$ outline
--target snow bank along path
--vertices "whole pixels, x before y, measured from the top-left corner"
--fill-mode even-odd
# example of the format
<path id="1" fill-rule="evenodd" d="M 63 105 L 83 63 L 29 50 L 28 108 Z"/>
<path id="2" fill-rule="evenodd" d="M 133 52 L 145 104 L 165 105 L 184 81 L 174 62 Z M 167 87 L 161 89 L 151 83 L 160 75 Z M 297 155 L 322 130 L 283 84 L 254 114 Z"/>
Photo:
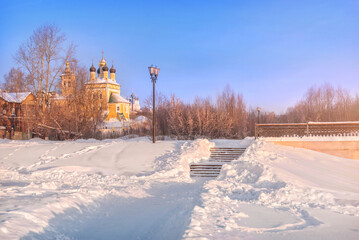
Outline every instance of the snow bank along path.
<path id="1" fill-rule="evenodd" d="M 359 239 L 359 161 L 341 158 L 308 150 L 285 147 L 262 141 L 255 141 L 238 160 L 223 166 L 221 174 L 217 179 L 209 181 L 204 186 L 207 192 L 202 193 L 202 204 L 195 207 L 192 216 L 191 224 L 183 237 L 190 239 L 283 239 Z"/>
<path id="2" fill-rule="evenodd" d="M 22 237 L 30 233 L 38 233 L 49 227 L 49 220 L 69 209 L 76 209 L 80 212 L 87 206 L 107 196 L 113 196 L 119 198 L 145 199 L 150 198 L 153 184 L 174 182 L 193 183 L 193 181 L 189 176 L 189 162 L 209 157 L 209 148 L 214 145 L 206 140 L 188 141 L 168 141 L 152 144 L 149 140 L 142 138 L 131 140 L 108 140 L 104 141 L 90 140 L 81 140 L 73 142 L 49 142 L 40 140 L 20 141 L 1 140 L 0 145 L 0 239 L 10 239 Z"/>

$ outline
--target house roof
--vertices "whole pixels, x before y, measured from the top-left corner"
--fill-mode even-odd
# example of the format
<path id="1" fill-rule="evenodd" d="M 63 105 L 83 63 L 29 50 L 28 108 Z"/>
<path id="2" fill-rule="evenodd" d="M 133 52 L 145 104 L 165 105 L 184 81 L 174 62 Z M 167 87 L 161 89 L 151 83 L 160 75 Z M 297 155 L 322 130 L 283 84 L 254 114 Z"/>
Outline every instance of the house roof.
<path id="1" fill-rule="evenodd" d="M 31 93 L 32 92 L 27 92 L 9 93 L 0 91 L 0 98 L 3 98 L 5 101 L 13 103 L 22 103 Z"/>
<path id="2" fill-rule="evenodd" d="M 128 101 L 117 93 L 111 93 L 110 100 L 109 98 L 109 103 L 129 103 L 129 101 Z"/>

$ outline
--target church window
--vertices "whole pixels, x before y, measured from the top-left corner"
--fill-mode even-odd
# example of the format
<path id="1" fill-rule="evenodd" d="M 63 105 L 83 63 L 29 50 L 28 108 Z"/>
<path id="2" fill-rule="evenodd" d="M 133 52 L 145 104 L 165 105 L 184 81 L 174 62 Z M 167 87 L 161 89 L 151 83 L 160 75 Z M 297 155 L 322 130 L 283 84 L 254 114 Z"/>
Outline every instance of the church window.
<path id="1" fill-rule="evenodd" d="M 117 106 L 117 112 L 120 112 L 120 108 L 121 107 Z"/>
<path id="2" fill-rule="evenodd" d="M 102 93 L 100 93 L 99 98 L 102 99 Z"/>

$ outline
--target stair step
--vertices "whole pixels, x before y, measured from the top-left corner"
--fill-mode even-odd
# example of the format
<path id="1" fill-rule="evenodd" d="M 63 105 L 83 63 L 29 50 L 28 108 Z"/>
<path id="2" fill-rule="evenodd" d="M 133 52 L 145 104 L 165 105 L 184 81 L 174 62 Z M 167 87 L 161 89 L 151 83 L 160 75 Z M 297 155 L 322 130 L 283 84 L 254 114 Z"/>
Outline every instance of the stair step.
<path id="1" fill-rule="evenodd" d="M 238 158 L 242 155 L 211 155 L 208 157 L 213 158 Z"/>
<path id="2" fill-rule="evenodd" d="M 245 148 L 237 148 L 231 147 L 233 148 L 229 147 L 213 147 L 209 149 L 247 149 Z"/>
<path id="3" fill-rule="evenodd" d="M 212 165 L 214 166 L 210 165 L 198 165 L 194 166 L 190 166 L 190 169 L 221 169 L 222 165 Z"/>
<path id="4" fill-rule="evenodd" d="M 243 153 L 244 152 L 240 153 L 211 153 L 211 155 L 242 155 Z"/>
<path id="5" fill-rule="evenodd" d="M 210 158 L 209 160 L 210 162 L 217 161 L 229 161 L 236 160 L 238 159 L 230 158 Z"/>
<path id="6" fill-rule="evenodd" d="M 217 151 L 215 150 L 220 151 L 242 151 L 247 149 L 244 148 L 240 148 L 232 149 L 218 148 L 210 148 L 210 151 Z"/>
<path id="7" fill-rule="evenodd" d="M 210 152 L 243 152 L 246 150 L 244 149 L 242 150 L 210 150 Z"/>
<path id="8" fill-rule="evenodd" d="M 211 155 L 241 155 L 244 153 L 242 152 L 240 153 L 211 153 Z"/>
<path id="9" fill-rule="evenodd" d="M 190 177 L 203 177 L 214 178 L 218 176 L 219 175 L 190 175 Z"/>
<path id="10" fill-rule="evenodd" d="M 244 151 L 238 152 L 220 152 L 214 151 L 210 153 L 213 154 L 240 154 L 244 153 Z"/>

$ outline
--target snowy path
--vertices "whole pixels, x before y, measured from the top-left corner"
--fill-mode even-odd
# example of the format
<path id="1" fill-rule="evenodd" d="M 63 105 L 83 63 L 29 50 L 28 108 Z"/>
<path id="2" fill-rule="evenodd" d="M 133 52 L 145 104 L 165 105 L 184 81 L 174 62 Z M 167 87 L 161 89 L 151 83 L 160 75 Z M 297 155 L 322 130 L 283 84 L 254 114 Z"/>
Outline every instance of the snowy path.
<path id="1" fill-rule="evenodd" d="M 203 191 L 202 187 L 205 180 L 201 179 L 193 183 L 158 183 L 148 190 L 149 197 L 137 199 L 129 198 L 108 197 L 91 205 L 80 212 L 78 211 L 70 211 L 55 218 L 50 223 L 51 228 L 46 228 L 44 233 L 37 234 L 31 233 L 23 239 L 51 239 L 55 236 L 65 239 L 180 239 L 190 222 L 191 214 L 194 206 L 200 204 L 200 195 Z"/>
<path id="2" fill-rule="evenodd" d="M 49 231 L 59 232 L 55 228 L 60 228 L 62 224 L 70 221 L 61 221 L 70 211 L 75 223 L 83 223 L 83 230 L 76 233 L 81 235 L 88 232 L 87 226 L 91 228 L 91 215 L 95 220 L 100 212 L 119 213 L 108 218 L 100 218 L 103 223 L 110 222 L 112 218 L 133 220 L 129 222 L 122 222 L 124 229 L 136 228 L 136 222 L 142 222 L 143 230 L 141 234 L 145 234 L 155 225 L 178 229 L 167 233 L 182 235 L 190 220 L 191 213 L 195 204 L 199 201 L 203 183 L 195 183 L 189 176 L 189 162 L 199 160 L 209 155 L 209 148 L 211 144 L 206 140 L 183 142 L 185 141 L 166 141 L 153 144 L 147 139 L 138 139 L 132 140 L 118 140 L 96 141 L 96 140 L 68 142 L 22 141 L 0 141 L 0 148 L 6 151 L 1 152 L 0 179 L 0 239 L 12 239 L 35 234 L 48 240 L 52 234 L 46 235 Z M 130 232 L 120 231 L 116 234 L 123 234 L 132 236 Z M 173 217 L 173 223 L 167 221 L 172 211 Z M 92 214 L 81 214 L 91 208 Z M 153 219 L 157 217 L 155 223 L 146 220 Z M 134 214 L 141 211 L 144 215 Z M 61 232 L 69 233 L 62 228 Z M 45 235 L 40 234 L 46 229 Z M 112 232 L 119 231 L 117 227 Z M 166 234 L 164 228 L 162 234 Z"/>

